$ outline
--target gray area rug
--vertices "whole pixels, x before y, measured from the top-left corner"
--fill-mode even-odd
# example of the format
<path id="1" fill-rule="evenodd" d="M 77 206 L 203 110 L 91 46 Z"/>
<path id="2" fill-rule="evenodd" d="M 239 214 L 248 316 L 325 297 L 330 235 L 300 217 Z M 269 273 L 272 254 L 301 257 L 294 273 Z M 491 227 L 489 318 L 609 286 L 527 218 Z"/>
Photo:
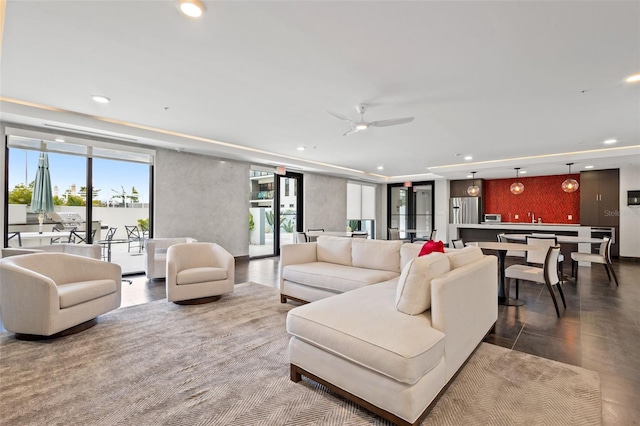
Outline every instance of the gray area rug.
<path id="1" fill-rule="evenodd" d="M 277 290 L 250 283 L 236 286 L 233 294 L 207 305 L 182 306 L 162 301 L 120 309 L 100 317 L 98 325 L 81 333 L 52 341 L 30 342 L 17 341 L 8 333 L 0 334 L 0 423 L 7 425 L 349 425 L 387 424 L 378 418 L 329 392 L 323 387 L 306 379 L 297 384 L 289 381 L 288 338 L 285 329 L 286 312 L 294 306 L 280 303 Z M 486 344 L 482 344 L 424 422 L 429 425 L 467 425 L 471 424 L 530 425 L 594 425 L 602 423 L 599 375 L 595 372 Z"/>

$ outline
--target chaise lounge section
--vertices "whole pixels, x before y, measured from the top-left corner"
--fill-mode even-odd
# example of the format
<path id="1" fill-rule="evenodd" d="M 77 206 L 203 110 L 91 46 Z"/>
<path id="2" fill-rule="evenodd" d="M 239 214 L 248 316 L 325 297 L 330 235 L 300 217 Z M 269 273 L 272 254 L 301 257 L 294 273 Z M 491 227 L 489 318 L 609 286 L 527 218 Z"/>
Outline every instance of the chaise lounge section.
<path id="1" fill-rule="evenodd" d="M 427 414 L 432 404 L 497 321 L 497 262 L 495 256 L 485 256 L 479 248 L 470 247 L 447 253 L 434 253 L 408 261 L 400 276 L 382 283 L 369 285 L 294 308 L 287 315 L 287 330 L 291 335 L 290 346 L 291 380 L 298 382 L 305 375 L 395 424 L 410 425 L 419 423 Z"/>

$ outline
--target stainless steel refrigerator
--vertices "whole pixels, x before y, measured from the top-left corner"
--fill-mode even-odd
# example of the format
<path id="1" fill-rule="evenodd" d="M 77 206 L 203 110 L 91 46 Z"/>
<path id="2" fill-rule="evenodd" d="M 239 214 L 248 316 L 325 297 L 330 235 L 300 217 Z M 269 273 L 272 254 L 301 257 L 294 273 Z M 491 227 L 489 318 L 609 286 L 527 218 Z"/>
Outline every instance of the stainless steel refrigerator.
<path id="1" fill-rule="evenodd" d="M 466 223 L 471 224 L 476 224 L 480 223 L 481 215 L 481 206 L 480 197 L 456 197 L 454 198 L 450 198 L 450 223 L 459 224 L 457 223 L 464 224 Z"/>

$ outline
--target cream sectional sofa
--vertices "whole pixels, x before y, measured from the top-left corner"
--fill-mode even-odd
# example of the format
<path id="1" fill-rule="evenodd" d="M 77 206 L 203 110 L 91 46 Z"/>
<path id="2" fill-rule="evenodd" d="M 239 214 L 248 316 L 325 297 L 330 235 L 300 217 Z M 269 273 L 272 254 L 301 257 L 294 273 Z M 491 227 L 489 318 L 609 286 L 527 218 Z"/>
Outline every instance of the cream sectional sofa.
<path id="1" fill-rule="evenodd" d="M 290 346 L 291 380 L 298 382 L 303 375 L 319 382 L 336 392 L 396 424 L 418 424 L 428 412 L 433 402 L 491 329 L 497 319 L 497 291 L 498 285 L 497 262 L 495 256 L 485 256 L 479 248 L 471 247 L 446 253 L 436 253 L 416 258 L 420 244 L 406 244 L 399 250 L 405 254 L 402 274 L 379 284 L 367 285 L 292 309 L 287 315 L 287 330 L 291 335 Z M 299 290 L 298 296 L 321 295 L 316 292 L 302 292 L 301 283 L 284 288 L 288 293 Z M 301 250 L 300 256 L 311 257 L 311 247 Z M 285 265 L 284 284 L 291 283 L 289 274 Z"/>
<path id="2" fill-rule="evenodd" d="M 281 300 L 284 304 L 289 299 L 301 302 L 310 302 L 366 286 L 392 280 L 400 276 L 402 268 L 411 259 L 417 257 L 422 244 L 403 244 L 403 241 L 393 241 L 345 238 L 341 237 L 321 236 L 314 242 L 282 246 L 279 267 Z"/>

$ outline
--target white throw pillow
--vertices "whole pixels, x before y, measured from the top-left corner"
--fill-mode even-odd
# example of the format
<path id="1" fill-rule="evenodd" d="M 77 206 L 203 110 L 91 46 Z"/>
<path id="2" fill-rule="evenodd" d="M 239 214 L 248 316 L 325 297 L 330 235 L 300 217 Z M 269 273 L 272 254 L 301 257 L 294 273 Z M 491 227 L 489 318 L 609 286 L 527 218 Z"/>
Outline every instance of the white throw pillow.
<path id="1" fill-rule="evenodd" d="M 403 269 L 399 280 L 396 292 L 396 307 L 398 311 L 411 315 L 418 315 L 431 307 L 431 293 L 430 288 L 431 280 L 450 271 L 450 264 L 449 259 L 444 253 L 431 253 L 431 254 L 416 258 L 410 261 Z"/>
<path id="2" fill-rule="evenodd" d="M 317 260 L 320 262 L 324 262 L 344 265 L 347 266 L 352 266 L 352 260 L 351 256 L 352 246 L 352 239 L 344 237 L 322 236 L 317 238 Z"/>
<path id="3" fill-rule="evenodd" d="M 403 245 L 403 241 L 372 240 L 366 239 L 354 239 L 352 242 L 352 265 L 356 267 L 400 273 L 400 249 Z"/>
<path id="4" fill-rule="evenodd" d="M 462 249 L 457 250 L 446 253 L 450 261 L 451 269 L 455 269 L 481 259 L 485 256 L 484 255 L 481 248 L 472 246 L 469 246 Z"/>

